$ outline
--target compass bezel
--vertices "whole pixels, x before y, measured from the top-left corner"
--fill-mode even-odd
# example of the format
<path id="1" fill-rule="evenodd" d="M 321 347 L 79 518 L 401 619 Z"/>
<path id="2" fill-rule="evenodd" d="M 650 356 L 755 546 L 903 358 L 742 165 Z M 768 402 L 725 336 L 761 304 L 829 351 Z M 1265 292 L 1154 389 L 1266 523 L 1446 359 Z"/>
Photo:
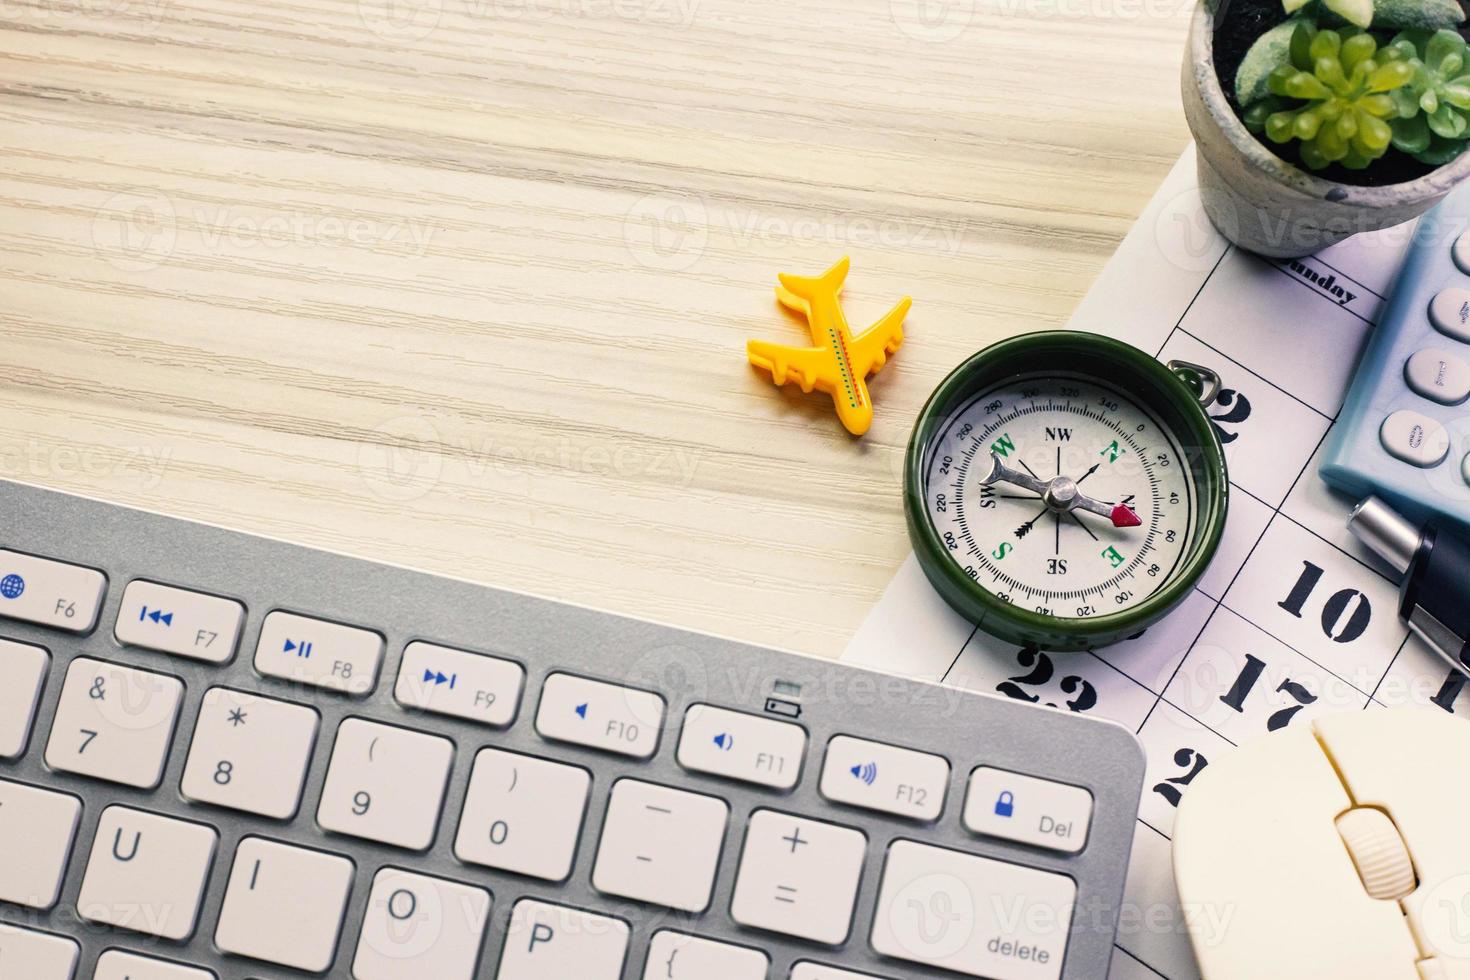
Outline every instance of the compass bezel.
<path id="1" fill-rule="evenodd" d="M 1228 470 L 1219 436 L 1194 391 L 1163 363 L 1131 345 L 1096 334 L 1071 331 L 1045 331 L 1001 341 L 969 357 L 940 384 L 921 410 L 907 448 L 904 469 L 904 507 L 910 538 L 926 576 L 948 604 L 989 634 L 1019 645 L 1060 652 L 1086 650 L 1135 636 L 1167 614 L 1189 595 L 1214 556 L 1222 539 L 1229 500 Z M 1004 601 L 967 574 L 946 548 L 927 511 L 924 470 L 930 447 L 955 413 L 981 393 L 1028 375 L 1076 375 L 1124 391 L 1168 430 L 1185 458 L 1197 491 L 1197 515 L 1190 541 L 1168 580 L 1155 592 L 1127 610 L 1086 618 L 1048 616 Z"/>

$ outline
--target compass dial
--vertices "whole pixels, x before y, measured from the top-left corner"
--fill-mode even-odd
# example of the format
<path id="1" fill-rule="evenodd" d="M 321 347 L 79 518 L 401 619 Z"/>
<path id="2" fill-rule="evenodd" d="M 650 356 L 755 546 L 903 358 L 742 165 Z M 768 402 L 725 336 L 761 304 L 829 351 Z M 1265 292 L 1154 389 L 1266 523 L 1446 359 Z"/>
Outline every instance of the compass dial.
<path id="1" fill-rule="evenodd" d="M 1016 608 L 1059 619 L 1083 620 L 1131 610 L 1169 584 L 1191 545 L 1198 506 L 1196 477 L 1174 434 L 1126 392 L 1095 379 L 1068 373 L 1018 376 L 980 392 L 944 418 L 936 430 L 923 463 L 924 508 L 946 554 L 976 585 Z"/>

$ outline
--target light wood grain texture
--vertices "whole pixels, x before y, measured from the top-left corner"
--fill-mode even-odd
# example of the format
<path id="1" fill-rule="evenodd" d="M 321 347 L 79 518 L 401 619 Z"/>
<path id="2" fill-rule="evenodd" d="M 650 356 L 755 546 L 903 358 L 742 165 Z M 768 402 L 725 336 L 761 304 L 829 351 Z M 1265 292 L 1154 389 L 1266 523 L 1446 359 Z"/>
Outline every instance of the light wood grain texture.
<path id="1" fill-rule="evenodd" d="M 910 426 L 928 391 L 967 354 L 1008 334 L 1061 325 L 1186 142 L 1176 79 L 1190 3 L 1171 0 L 0 0 L 0 475 L 818 655 L 836 655 L 907 551 L 899 469 Z M 818 273 L 843 253 L 854 257 L 846 305 L 858 329 L 911 292 L 908 342 L 873 383 L 878 419 L 861 442 L 841 431 L 824 396 L 777 390 L 744 362 L 747 338 L 802 343 L 805 330 L 774 303 L 776 272 Z"/>

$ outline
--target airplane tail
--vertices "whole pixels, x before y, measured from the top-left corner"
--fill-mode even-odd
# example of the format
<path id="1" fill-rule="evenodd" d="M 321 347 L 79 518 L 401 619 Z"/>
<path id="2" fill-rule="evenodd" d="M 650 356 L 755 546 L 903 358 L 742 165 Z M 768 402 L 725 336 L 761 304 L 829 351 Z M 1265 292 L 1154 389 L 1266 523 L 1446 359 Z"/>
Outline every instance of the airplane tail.
<path id="1" fill-rule="evenodd" d="M 809 301 L 821 295 L 834 295 L 841 290 L 849 271 L 850 261 L 848 257 L 844 257 L 819 277 L 804 277 L 787 274 L 780 274 L 779 279 L 785 290 L 796 297 Z"/>

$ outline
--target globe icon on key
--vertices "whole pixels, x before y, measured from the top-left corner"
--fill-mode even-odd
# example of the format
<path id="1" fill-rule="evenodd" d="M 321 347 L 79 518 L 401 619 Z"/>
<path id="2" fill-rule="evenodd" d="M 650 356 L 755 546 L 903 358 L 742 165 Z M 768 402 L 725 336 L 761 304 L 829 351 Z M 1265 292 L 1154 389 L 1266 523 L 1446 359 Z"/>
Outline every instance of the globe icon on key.
<path id="1" fill-rule="evenodd" d="M 25 591 L 25 580 L 18 574 L 9 574 L 0 579 L 0 595 L 7 599 L 16 599 Z"/>

